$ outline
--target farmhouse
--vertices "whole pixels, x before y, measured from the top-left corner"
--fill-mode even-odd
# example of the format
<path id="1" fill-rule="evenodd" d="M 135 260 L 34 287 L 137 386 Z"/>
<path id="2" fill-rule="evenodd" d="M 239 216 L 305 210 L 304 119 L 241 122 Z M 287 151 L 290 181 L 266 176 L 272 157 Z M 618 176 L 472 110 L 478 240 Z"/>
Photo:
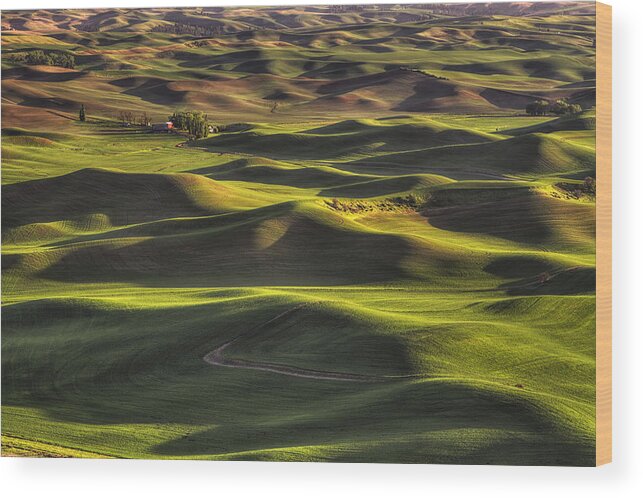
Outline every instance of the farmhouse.
<path id="1" fill-rule="evenodd" d="M 173 130 L 173 122 L 169 121 L 168 122 L 162 123 L 158 123 L 152 124 L 152 131 L 155 132 L 169 132 Z"/>

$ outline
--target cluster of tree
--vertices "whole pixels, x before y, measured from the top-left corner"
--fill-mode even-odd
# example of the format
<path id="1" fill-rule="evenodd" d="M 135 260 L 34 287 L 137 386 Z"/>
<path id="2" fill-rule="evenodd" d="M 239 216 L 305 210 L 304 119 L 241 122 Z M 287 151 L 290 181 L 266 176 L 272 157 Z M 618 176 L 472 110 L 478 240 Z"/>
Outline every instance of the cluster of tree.
<path id="1" fill-rule="evenodd" d="M 151 120 L 148 116 L 146 112 L 136 114 L 130 111 L 123 111 L 123 110 L 119 112 L 118 117 L 119 120 L 124 126 L 130 124 L 138 125 L 143 126 L 151 126 Z"/>
<path id="2" fill-rule="evenodd" d="M 83 122 L 87 121 L 86 120 L 86 110 L 84 104 L 81 104 L 79 112 L 79 120 Z"/>
<path id="3" fill-rule="evenodd" d="M 527 114 L 534 116 L 541 116 L 545 115 L 549 113 L 550 105 L 549 101 L 543 100 L 537 100 L 526 105 L 525 110 Z"/>
<path id="4" fill-rule="evenodd" d="M 224 26 L 215 24 L 207 25 L 201 25 L 175 22 L 173 25 L 160 25 L 153 27 L 151 31 L 164 33 L 179 34 L 183 35 L 185 34 L 197 37 L 213 37 L 224 33 Z"/>
<path id="5" fill-rule="evenodd" d="M 556 184 L 556 186 L 567 193 L 569 197 L 573 198 L 580 199 L 584 196 L 588 196 L 593 197 L 596 195 L 596 178 L 589 176 L 584 179 L 583 183 L 567 183 L 563 182 Z"/>
<path id="6" fill-rule="evenodd" d="M 175 128 L 188 131 L 191 136 L 195 138 L 204 138 L 208 136 L 209 130 L 208 116 L 202 112 L 198 111 L 183 111 L 181 112 L 174 112 L 169 118 Z"/>
<path id="7" fill-rule="evenodd" d="M 527 104 L 525 109 L 527 114 L 534 116 L 544 116 L 548 114 L 562 115 L 571 114 L 577 114 L 582 112 L 582 107 L 578 104 L 571 104 L 564 99 L 560 99 L 552 103 L 546 100 L 538 100 Z"/>
<path id="8" fill-rule="evenodd" d="M 582 107 L 578 104 L 571 104 L 563 99 L 562 100 L 558 100 L 551 105 L 551 112 L 556 115 L 577 114 L 582 112 Z"/>
<path id="9" fill-rule="evenodd" d="M 57 66 L 74 69 L 75 65 L 75 59 L 73 55 L 63 52 L 50 51 L 46 52 L 42 50 L 33 50 L 28 52 L 12 54 L 9 58 L 10 62 L 32 65 L 44 65 Z"/>

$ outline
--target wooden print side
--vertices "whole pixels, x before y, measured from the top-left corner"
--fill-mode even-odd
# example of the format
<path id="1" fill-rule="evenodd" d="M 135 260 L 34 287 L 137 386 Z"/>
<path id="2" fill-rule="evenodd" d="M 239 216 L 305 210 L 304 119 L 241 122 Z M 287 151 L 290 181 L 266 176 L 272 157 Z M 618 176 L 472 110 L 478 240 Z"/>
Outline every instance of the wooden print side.
<path id="1" fill-rule="evenodd" d="M 596 466 L 611 462 L 612 458 L 612 196 L 612 9 L 609 5 L 597 3 L 596 21 L 597 41 L 597 98 L 596 157 L 597 165 L 596 234 L 597 238 L 596 247 L 597 266 L 596 289 Z"/>

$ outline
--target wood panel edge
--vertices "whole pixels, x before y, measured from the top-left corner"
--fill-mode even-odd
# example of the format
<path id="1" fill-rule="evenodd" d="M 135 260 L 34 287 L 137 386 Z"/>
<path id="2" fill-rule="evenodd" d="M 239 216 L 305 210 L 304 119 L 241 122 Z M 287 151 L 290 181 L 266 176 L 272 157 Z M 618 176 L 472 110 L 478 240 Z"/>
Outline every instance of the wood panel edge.
<path id="1" fill-rule="evenodd" d="M 597 186 L 596 209 L 596 343 L 596 466 L 612 462 L 612 6 L 596 2 L 596 47 L 597 51 L 596 64 L 597 84 L 596 117 L 596 182 Z"/>

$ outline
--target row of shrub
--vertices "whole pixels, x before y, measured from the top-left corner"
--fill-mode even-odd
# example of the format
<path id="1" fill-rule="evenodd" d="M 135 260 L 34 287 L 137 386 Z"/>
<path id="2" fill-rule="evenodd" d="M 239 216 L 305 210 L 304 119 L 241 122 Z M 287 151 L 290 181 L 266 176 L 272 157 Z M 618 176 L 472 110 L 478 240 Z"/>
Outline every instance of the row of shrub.
<path id="1" fill-rule="evenodd" d="M 16 53 L 9 56 L 11 62 L 30 65 L 44 65 L 57 66 L 74 69 L 75 67 L 75 60 L 74 56 L 68 53 L 51 51 L 46 52 L 42 50 L 33 50 L 28 52 Z"/>
<path id="2" fill-rule="evenodd" d="M 197 37 L 213 37 L 224 33 L 224 26 L 212 24 L 206 25 L 201 25 L 175 22 L 175 23 L 170 25 L 164 24 L 155 26 L 150 30 L 153 32 L 168 33 L 182 35 L 189 35 Z"/>

